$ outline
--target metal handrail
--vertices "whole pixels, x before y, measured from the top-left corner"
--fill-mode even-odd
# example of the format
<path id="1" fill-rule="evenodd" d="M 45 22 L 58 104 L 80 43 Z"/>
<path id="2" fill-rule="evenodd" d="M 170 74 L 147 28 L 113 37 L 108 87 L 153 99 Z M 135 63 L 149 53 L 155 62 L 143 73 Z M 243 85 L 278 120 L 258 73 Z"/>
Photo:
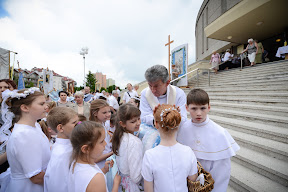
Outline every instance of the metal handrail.
<path id="1" fill-rule="evenodd" d="M 197 87 L 199 84 L 199 70 L 207 70 L 208 72 L 208 84 L 210 87 L 210 70 L 211 70 L 214 68 L 212 67 L 207 69 L 205 68 L 198 68 L 191 71 L 183 75 L 182 76 L 172 80 L 169 82 L 171 83 L 180 79 L 195 71 L 197 71 L 197 74 L 192 77 L 193 78 L 195 76 L 197 76 Z M 233 59 L 239 56 L 240 56 L 241 60 L 240 58 L 241 62 L 241 67 L 240 71 L 242 71 L 242 60 L 244 59 L 243 56 L 244 58 L 244 53 L 240 53 L 242 54 L 238 54 L 234 56 L 228 60 L 223 62 L 218 65 L 219 66 L 227 62 L 231 59 Z"/>

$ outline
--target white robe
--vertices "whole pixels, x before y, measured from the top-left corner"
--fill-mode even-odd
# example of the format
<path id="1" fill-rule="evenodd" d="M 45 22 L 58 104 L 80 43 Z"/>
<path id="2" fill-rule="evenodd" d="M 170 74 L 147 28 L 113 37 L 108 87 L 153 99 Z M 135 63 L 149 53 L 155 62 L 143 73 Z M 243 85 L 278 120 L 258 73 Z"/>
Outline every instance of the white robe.
<path id="1" fill-rule="evenodd" d="M 144 179 L 149 182 L 153 181 L 154 185 L 154 192 L 181 192 L 188 191 L 187 184 L 187 177 L 193 175 L 197 173 L 197 161 L 195 156 L 193 152 L 190 147 L 178 143 L 172 146 L 167 146 L 159 145 L 152 149 L 147 150 L 145 153 L 142 164 L 142 170 L 141 172 Z"/>
<path id="2" fill-rule="evenodd" d="M 139 188 L 139 184 L 142 179 L 141 170 L 142 161 L 143 157 L 143 148 L 141 140 L 135 136 L 129 133 L 124 133 L 121 139 L 118 156 L 116 156 L 116 162 L 120 172 L 121 178 L 122 176 L 121 184 L 123 188 L 127 191 L 140 192 Z"/>
<path id="3" fill-rule="evenodd" d="M 44 178 L 44 192 L 67 192 L 68 190 L 67 181 L 68 183 L 69 167 L 70 163 L 73 149 L 72 145 L 69 139 L 65 139 L 57 138 L 52 150 L 51 154 L 51 158 L 46 171 Z"/>
<path id="4" fill-rule="evenodd" d="M 180 108 L 181 117 L 182 119 L 181 120 L 182 122 L 186 121 L 187 117 L 186 104 L 186 95 L 183 90 L 177 87 L 172 85 L 168 85 L 167 88 L 167 93 L 164 95 L 159 97 L 155 97 L 152 93 L 149 87 L 148 87 L 141 92 L 140 110 L 141 112 L 141 122 L 153 126 L 153 119 L 154 119 L 153 115 L 153 111 L 155 107 L 159 104 L 170 104 Z"/>
<path id="5" fill-rule="evenodd" d="M 228 132 L 228 131 L 209 119 L 208 115 L 206 119 L 203 123 L 193 123 L 192 120 L 187 120 L 182 126 L 178 133 L 177 138 L 178 142 L 188 146 L 192 149 L 196 156 L 198 161 L 200 162 L 205 170 L 211 173 L 212 176 L 215 181 L 213 192 L 221 192 L 226 191 L 229 183 L 231 166 L 230 161 L 230 157 L 237 155 L 234 153 L 240 149 L 239 146 Z"/>
<path id="6" fill-rule="evenodd" d="M 40 125 L 37 123 L 34 125 L 37 127 L 33 127 L 26 125 L 16 123 L 14 126 L 13 131 L 9 139 L 7 146 L 7 156 L 8 160 L 11 170 L 11 179 L 6 190 L 8 192 L 43 192 L 43 185 L 35 184 L 31 182 L 30 178 L 38 174 L 42 171 L 46 170 L 50 157 L 50 147 L 48 139 L 41 129 Z"/>

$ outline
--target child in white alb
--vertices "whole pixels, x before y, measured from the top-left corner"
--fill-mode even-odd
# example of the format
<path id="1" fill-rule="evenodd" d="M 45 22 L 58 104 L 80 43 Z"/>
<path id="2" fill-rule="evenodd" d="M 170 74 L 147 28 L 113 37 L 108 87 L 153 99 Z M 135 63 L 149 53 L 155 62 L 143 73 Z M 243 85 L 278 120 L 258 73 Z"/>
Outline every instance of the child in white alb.
<path id="1" fill-rule="evenodd" d="M 37 88 L 33 87 L 25 90 L 15 91 L 9 93 L 5 92 L 2 93 L 3 100 L 2 105 L 2 113 L 5 114 L 5 122 L 11 121 L 9 122 L 12 123 L 12 118 L 17 121 L 14 125 L 12 133 L 8 141 L 6 150 L 7 156 L 11 171 L 11 179 L 6 191 L 11 192 L 43 192 L 43 186 L 44 176 L 50 157 L 50 148 L 48 139 L 42 131 L 40 125 L 36 122 L 37 120 L 45 117 L 46 113 L 46 100 L 44 94 Z M 10 129 L 11 123 L 8 127 L 4 124 L 1 131 L 1 139 L 3 134 L 10 134 L 9 127 Z"/>
<path id="2" fill-rule="evenodd" d="M 70 163 L 73 149 L 70 141 L 70 137 L 73 129 L 78 122 L 78 115 L 73 109 L 65 107 L 57 107 L 52 109 L 49 113 L 47 117 L 47 122 L 48 126 L 57 133 L 56 141 L 52 148 L 51 157 L 44 178 L 44 192 L 68 192 L 68 184 L 67 186 Z"/>
<path id="3" fill-rule="evenodd" d="M 206 171 L 210 172 L 215 182 L 213 192 L 222 192 L 227 190 L 228 184 L 230 179 L 231 163 L 230 157 L 237 155 L 234 153 L 241 148 L 238 145 L 228 132 L 228 131 L 209 119 L 207 115 L 210 109 L 209 98 L 208 94 L 204 90 L 200 89 L 191 90 L 187 96 L 187 109 L 190 113 L 192 120 L 187 120 L 178 132 L 177 141 L 181 143 L 190 147 L 194 152 L 198 160 Z"/>
<path id="4" fill-rule="evenodd" d="M 145 153 L 142 164 L 142 175 L 144 179 L 144 187 L 145 191 L 164 192 L 181 192 L 188 191 L 187 182 L 188 177 L 191 181 L 195 181 L 197 177 L 197 161 L 195 156 L 192 150 L 187 146 L 181 144 L 176 141 L 176 137 L 175 135 L 178 129 L 179 125 L 181 121 L 181 115 L 176 108 L 171 105 L 163 104 L 155 108 L 154 113 L 155 126 L 159 131 L 161 137 L 161 141 L 159 145 L 154 148 L 147 150 Z"/>
<path id="5" fill-rule="evenodd" d="M 121 182 L 122 190 L 120 191 L 131 192 L 140 192 L 140 187 L 141 189 L 140 183 L 142 179 L 141 172 L 141 167 L 143 155 L 143 148 L 141 140 L 133 134 L 138 131 L 141 123 L 140 118 L 141 113 L 139 109 L 130 103 L 127 103 L 120 106 L 117 112 L 117 118 L 116 129 L 113 135 L 112 142 L 112 149 L 116 156 L 116 161 L 122 178 Z"/>
<path id="6" fill-rule="evenodd" d="M 94 192 L 95 190 L 103 192 L 104 191 L 109 192 L 106 183 L 106 178 L 104 174 L 108 172 L 109 166 L 113 166 L 113 161 L 106 161 L 104 168 L 101 170 L 95 162 L 98 157 L 102 154 L 106 144 L 105 139 L 105 131 L 104 127 L 100 124 L 92 121 L 86 121 L 79 124 L 73 129 L 71 137 L 71 141 L 73 148 L 72 163 L 70 167 L 68 182 L 68 192 Z M 114 179 L 113 187 L 111 192 L 118 192 L 119 185 L 122 178 L 117 174 Z"/>

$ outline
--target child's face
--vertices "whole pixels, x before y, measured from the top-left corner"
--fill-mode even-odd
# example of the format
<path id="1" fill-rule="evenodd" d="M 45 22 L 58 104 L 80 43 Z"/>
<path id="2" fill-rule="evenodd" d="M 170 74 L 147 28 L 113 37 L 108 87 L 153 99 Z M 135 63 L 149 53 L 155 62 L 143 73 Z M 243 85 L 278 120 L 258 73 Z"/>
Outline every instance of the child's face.
<path id="1" fill-rule="evenodd" d="M 46 100 L 44 96 L 39 96 L 31 103 L 32 104 L 28 106 L 24 105 L 25 106 L 27 107 L 24 107 L 25 112 L 28 112 L 33 118 L 37 120 L 37 119 L 41 119 L 45 117 L 46 115 L 46 111 L 47 107 Z"/>
<path id="2" fill-rule="evenodd" d="M 97 118 L 99 122 L 103 123 L 110 119 L 111 115 L 110 107 L 109 106 L 105 106 L 107 107 L 100 108 L 98 112 L 95 113 L 95 115 Z"/>
<path id="3" fill-rule="evenodd" d="M 61 130 L 63 134 L 66 137 L 63 139 L 70 139 L 71 135 L 72 132 L 74 128 L 77 124 L 79 120 L 78 115 L 73 116 L 71 119 L 70 119 L 68 123 L 62 126 L 62 130 Z"/>
<path id="4" fill-rule="evenodd" d="M 129 101 L 129 103 L 130 103 L 135 106 L 138 107 L 136 101 L 135 103 L 135 99 L 131 98 Z"/>
<path id="5" fill-rule="evenodd" d="M 192 120 L 193 123 L 201 123 L 205 121 L 208 113 L 210 110 L 210 105 L 206 104 L 205 105 L 201 105 L 189 104 L 190 105 L 186 106 L 187 111 L 190 113 Z"/>
<path id="6" fill-rule="evenodd" d="M 104 127 L 101 132 L 101 136 L 100 137 L 96 143 L 93 149 L 89 152 L 90 156 L 90 163 L 94 163 L 97 159 L 103 152 L 105 148 L 106 144 L 105 137 L 105 132 Z"/>
<path id="7" fill-rule="evenodd" d="M 140 116 L 139 117 L 135 117 L 129 120 L 127 120 L 125 124 L 121 121 L 119 122 L 121 122 L 120 125 L 125 128 L 128 132 L 133 133 L 139 131 L 139 128 L 141 123 Z"/>

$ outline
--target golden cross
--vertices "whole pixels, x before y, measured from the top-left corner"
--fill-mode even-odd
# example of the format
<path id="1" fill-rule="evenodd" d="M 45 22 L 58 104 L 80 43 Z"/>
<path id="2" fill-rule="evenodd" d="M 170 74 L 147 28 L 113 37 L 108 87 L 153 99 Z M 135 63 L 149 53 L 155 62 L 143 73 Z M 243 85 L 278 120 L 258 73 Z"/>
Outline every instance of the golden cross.
<path id="1" fill-rule="evenodd" d="M 168 44 L 168 64 L 169 78 L 170 76 L 170 55 L 171 57 L 170 50 L 170 44 L 174 42 L 174 40 L 170 41 L 170 34 L 168 37 L 168 43 L 165 44 L 166 47 Z"/>

